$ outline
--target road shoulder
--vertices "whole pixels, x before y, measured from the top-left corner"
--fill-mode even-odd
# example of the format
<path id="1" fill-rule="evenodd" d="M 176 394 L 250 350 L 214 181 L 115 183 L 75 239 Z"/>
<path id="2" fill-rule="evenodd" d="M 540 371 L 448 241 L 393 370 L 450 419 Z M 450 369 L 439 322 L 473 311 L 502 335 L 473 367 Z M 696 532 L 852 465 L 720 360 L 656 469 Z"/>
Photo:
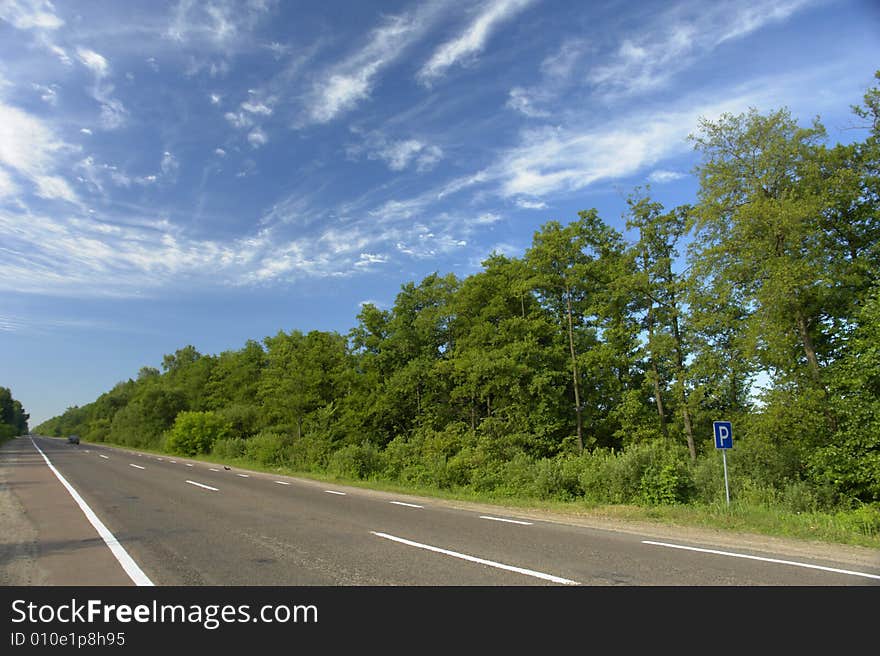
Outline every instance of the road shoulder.
<path id="1" fill-rule="evenodd" d="M 49 468 L 28 438 L 20 437 L 0 445 L 0 526 L 0 585 L 58 586 L 131 585 L 131 581 L 73 499 Z"/>

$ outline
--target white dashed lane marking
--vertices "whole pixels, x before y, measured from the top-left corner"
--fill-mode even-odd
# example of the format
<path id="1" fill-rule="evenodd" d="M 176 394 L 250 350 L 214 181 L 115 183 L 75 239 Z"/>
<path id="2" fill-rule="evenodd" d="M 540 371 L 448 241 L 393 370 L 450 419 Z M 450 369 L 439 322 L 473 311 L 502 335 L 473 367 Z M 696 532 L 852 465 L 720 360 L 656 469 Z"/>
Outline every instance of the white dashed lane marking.
<path id="1" fill-rule="evenodd" d="M 212 491 L 219 491 L 218 488 L 203 484 L 194 481 L 188 480 L 186 480 L 186 482 L 192 485 Z"/>
<path id="2" fill-rule="evenodd" d="M 373 531 L 372 534 L 376 536 L 410 546 L 457 558 L 480 564 L 489 566 L 565 585 L 578 585 L 578 582 L 553 575 L 492 561 L 469 555 L 413 541 L 387 534 Z"/>

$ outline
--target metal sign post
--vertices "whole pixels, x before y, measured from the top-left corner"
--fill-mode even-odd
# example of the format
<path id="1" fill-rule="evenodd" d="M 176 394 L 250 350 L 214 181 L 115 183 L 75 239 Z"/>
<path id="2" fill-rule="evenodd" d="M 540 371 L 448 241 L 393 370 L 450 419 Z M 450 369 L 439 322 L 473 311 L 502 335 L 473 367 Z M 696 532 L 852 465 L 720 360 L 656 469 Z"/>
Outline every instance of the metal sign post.
<path id="1" fill-rule="evenodd" d="M 726 461 L 726 450 L 731 449 L 733 445 L 732 430 L 732 426 L 731 422 L 725 421 L 714 421 L 713 427 L 716 449 L 720 449 L 722 453 L 724 472 L 726 499 L 728 507 L 730 504 L 730 499 Z"/>

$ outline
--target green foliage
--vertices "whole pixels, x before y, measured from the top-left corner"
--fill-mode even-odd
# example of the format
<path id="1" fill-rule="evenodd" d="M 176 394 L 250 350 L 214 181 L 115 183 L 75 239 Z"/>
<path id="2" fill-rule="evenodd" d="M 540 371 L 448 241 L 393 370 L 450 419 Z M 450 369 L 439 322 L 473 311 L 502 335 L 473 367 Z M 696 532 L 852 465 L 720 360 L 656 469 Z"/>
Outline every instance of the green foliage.
<path id="1" fill-rule="evenodd" d="M 350 444 L 335 451 L 330 457 L 327 469 L 331 473 L 345 478 L 362 479 L 372 478 L 384 469 L 384 458 L 376 446 L 366 442 L 359 445 Z"/>
<path id="2" fill-rule="evenodd" d="M 247 441 L 239 437 L 227 437 L 225 438 L 218 438 L 214 443 L 212 449 L 212 454 L 220 459 L 233 460 L 241 458 L 245 456 L 247 451 Z"/>
<path id="3" fill-rule="evenodd" d="M 245 457 L 264 466 L 281 466 L 289 463 L 289 456 L 288 449 L 291 444 L 291 439 L 283 434 L 264 431 L 251 438 L 245 440 Z"/>
<path id="4" fill-rule="evenodd" d="M 29 415 L 25 413 L 21 403 L 13 397 L 10 389 L 5 387 L 0 387 L 0 430 L 2 434 L 11 433 L 7 436 L 23 435 L 28 433 L 28 423 Z"/>
<path id="5" fill-rule="evenodd" d="M 190 456 L 210 453 L 216 441 L 227 437 L 229 433 L 229 426 L 223 419 L 215 413 L 210 411 L 185 411 L 179 413 L 176 417 L 173 425 L 169 432 L 165 443 L 166 449 L 173 453 Z"/>

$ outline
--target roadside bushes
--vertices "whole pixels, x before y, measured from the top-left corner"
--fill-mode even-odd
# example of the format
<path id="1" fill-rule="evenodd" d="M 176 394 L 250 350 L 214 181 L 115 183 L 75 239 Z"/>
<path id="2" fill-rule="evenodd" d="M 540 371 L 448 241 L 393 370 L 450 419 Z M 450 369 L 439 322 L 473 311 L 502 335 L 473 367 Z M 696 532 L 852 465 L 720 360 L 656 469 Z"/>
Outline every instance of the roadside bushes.
<path id="1" fill-rule="evenodd" d="M 330 458 L 327 468 L 329 472 L 338 476 L 359 479 L 368 479 L 373 477 L 383 470 L 384 459 L 375 445 L 365 442 L 358 445 L 350 444 L 335 451 Z"/>
<path id="2" fill-rule="evenodd" d="M 264 431 L 244 441 L 245 450 L 244 457 L 265 466 L 281 466 L 289 463 L 289 447 L 291 443 L 291 439 L 283 434 L 272 432 Z"/>
<path id="3" fill-rule="evenodd" d="M 227 423 L 215 413 L 210 411 L 184 411 L 178 413 L 171 428 L 166 435 L 165 448 L 170 452 L 188 456 L 192 456 L 211 452 L 214 443 L 219 439 L 227 437 L 230 429 Z"/>

